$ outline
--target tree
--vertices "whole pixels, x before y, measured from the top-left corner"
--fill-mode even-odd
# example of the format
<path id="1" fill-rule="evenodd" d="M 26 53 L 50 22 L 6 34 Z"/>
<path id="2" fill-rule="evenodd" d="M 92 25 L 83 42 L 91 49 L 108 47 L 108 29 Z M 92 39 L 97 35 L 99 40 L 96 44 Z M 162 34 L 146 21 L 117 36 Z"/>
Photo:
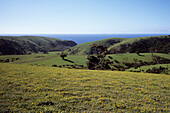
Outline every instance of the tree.
<path id="1" fill-rule="evenodd" d="M 67 55 L 63 53 L 59 56 L 64 60 L 65 57 L 67 57 Z"/>
<path id="2" fill-rule="evenodd" d="M 106 59 L 108 60 L 104 59 L 108 51 L 107 52 L 107 47 L 102 46 L 102 45 L 97 44 L 93 44 L 92 46 L 91 44 L 91 51 L 92 55 L 88 55 L 88 58 L 87 56 L 88 61 L 86 62 L 88 69 L 96 70 L 100 69 L 101 70 L 111 69 L 109 65 L 109 64 L 113 63 L 109 61 L 111 60 Z"/>

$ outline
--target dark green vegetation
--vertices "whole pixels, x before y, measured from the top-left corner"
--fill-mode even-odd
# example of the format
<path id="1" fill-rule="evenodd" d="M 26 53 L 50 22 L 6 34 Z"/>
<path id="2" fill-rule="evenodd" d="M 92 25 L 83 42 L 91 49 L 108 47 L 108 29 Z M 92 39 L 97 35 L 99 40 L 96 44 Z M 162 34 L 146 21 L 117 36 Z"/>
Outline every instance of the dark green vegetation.
<path id="1" fill-rule="evenodd" d="M 23 36 L 19 37 L 9 36 L 0 36 L 0 55 L 17 55 L 28 54 L 42 52 L 46 54 L 47 53 L 50 51 L 62 51 L 76 45 L 76 43 L 72 41 L 60 40 L 60 39 L 44 37 L 34 36 Z"/>
<path id="2" fill-rule="evenodd" d="M 83 112 L 102 113 L 111 112 L 124 113 L 128 112 L 133 113 L 141 113 L 139 112 L 152 113 L 169 112 L 170 108 L 170 99 L 169 95 L 170 87 L 170 76 L 161 74 L 152 74 L 128 72 L 112 71 L 92 70 L 70 69 L 47 67 L 43 67 L 31 66 L 15 64 L 0 63 L 0 112 L 53 112 L 65 112 L 67 113 L 72 112 L 76 112 L 80 113 Z"/>
<path id="3" fill-rule="evenodd" d="M 169 35 L 165 35 L 165 36 L 145 37 L 135 38 L 114 38 L 104 39 L 102 40 L 85 43 L 78 45 L 75 46 L 65 51 L 66 52 L 71 55 L 75 55 L 73 54 L 80 55 L 84 55 L 93 54 L 90 48 L 90 45 L 95 44 L 99 44 L 107 47 L 109 51 L 108 50 L 108 54 L 121 53 L 167 53 L 165 54 L 170 53 L 170 37 Z"/>
<path id="4" fill-rule="evenodd" d="M 125 40 L 119 43 L 114 45 L 109 48 L 109 52 L 110 54 L 117 53 L 128 53 L 126 52 L 133 53 L 170 53 L 170 35 L 165 36 L 149 37 L 134 38 L 132 39 Z"/>
<path id="5" fill-rule="evenodd" d="M 110 64 L 114 63 L 110 61 L 111 60 L 105 59 L 105 57 L 107 53 L 107 47 L 105 47 L 101 45 L 97 44 L 93 44 L 92 46 L 91 44 L 91 49 L 93 53 L 93 55 L 88 55 L 87 60 L 88 58 L 87 64 L 86 62 L 88 69 L 95 70 L 107 70 L 111 69 Z M 110 55 L 109 58 L 111 58 Z"/>
<path id="6" fill-rule="evenodd" d="M 95 41 L 85 43 L 78 45 L 75 46 L 66 50 L 65 52 L 69 54 L 70 55 L 76 55 L 74 54 L 79 55 L 84 55 L 93 54 L 91 50 L 91 49 L 90 45 L 95 44 L 99 44 L 107 47 L 107 48 L 124 40 L 127 40 L 124 38 L 109 38 L 107 39 L 106 39 Z"/>

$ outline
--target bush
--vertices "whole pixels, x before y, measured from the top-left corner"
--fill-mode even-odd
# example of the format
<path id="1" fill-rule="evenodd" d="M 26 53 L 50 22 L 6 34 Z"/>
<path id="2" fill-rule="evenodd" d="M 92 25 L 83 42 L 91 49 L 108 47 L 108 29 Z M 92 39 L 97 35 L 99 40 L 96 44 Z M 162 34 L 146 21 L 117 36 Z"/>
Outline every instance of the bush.
<path id="1" fill-rule="evenodd" d="M 168 68 L 165 68 L 161 66 L 158 68 L 154 67 L 151 69 L 149 69 L 145 72 L 150 73 L 157 73 L 155 74 L 166 73 L 168 70 Z"/>
<path id="2" fill-rule="evenodd" d="M 65 56 L 66 57 L 68 56 L 65 54 L 61 54 L 60 56 L 64 61 Z"/>

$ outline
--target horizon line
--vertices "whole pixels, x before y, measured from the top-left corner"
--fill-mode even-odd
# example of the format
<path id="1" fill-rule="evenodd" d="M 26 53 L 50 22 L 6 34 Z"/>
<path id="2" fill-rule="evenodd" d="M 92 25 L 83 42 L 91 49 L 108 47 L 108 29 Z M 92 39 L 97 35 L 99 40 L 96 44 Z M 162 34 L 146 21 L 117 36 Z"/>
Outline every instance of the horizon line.
<path id="1" fill-rule="evenodd" d="M 51 34 L 49 35 L 54 35 L 67 34 L 76 34 L 74 35 L 79 34 L 170 34 L 170 33 L 0 33 L 0 35 L 24 35 L 22 34 L 27 35 L 42 35 L 40 34 L 46 35 Z"/>

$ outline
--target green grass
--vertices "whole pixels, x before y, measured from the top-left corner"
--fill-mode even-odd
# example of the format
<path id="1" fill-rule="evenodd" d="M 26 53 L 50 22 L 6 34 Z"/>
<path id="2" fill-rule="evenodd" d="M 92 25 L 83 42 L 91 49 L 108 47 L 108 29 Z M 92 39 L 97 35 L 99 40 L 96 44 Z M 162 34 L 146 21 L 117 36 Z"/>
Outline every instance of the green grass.
<path id="1" fill-rule="evenodd" d="M 170 103 L 170 76 L 166 75 L 150 74 L 126 72 L 110 71 L 100 71 L 82 70 L 68 69 L 48 67 L 41 67 L 24 65 L 0 63 L 0 112 L 97 112 L 95 113 L 102 112 L 100 113 L 107 112 L 168 112 L 170 109 L 169 107 Z"/>
<path id="2" fill-rule="evenodd" d="M 13 58 L 21 58 L 18 60 L 14 62 L 22 62 L 34 60 L 39 59 L 41 59 L 45 57 L 49 57 L 54 55 L 56 54 L 33 54 L 29 55 L 6 55 L 0 56 L 1 61 L 2 60 L 9 59 L 11 60 Z"/>
<path id="3" fill-rule="evenodd" d="M 139 54 L 143 56 L 140 56 L 134 53 L 122 53 L 118 54 L 111 54 L 106 56 L 109 56 L 113 57 L 113 60 L 115 60 L 115 59 L 121 62 L 119 63 L 122 64 L 122 62 L 127 62 L 131 63 L 135 61 L 132 59 L 138 59 L 139 60 L 146 61 L 147 62 L 152 60 L 152 54 L 155 55 L 169 59 L 170 59 L 170 54 L 155 53 L 141 53 Z M 107 58 L 109 57 L 105 57 Z"/>
<path id="4" fill-rule="evenodd" d="M 23 55 L 12 55 L 0 56 L 0 59 L 6 59 L 19 58 L 21 59 L 14 62 L 13 63 L 25 62 L 25 64 L 31 65 L 35 65 L 51 67 L 53 65 L 62 65 L 73 64 L 82 65 L 86 66 L 87 56 L 88 55 L 68 55 L 65 59 L 75 62 L 73 63 L 72 63 L 68 61 L 62 60 L 62 58 L 58 55 L 57 57 L 58 52 L 52 52 L 48 54 L 41 54 Z M 109 59 L 112 61 L 116 60 L 120 62 L 121 63 L 114 63 L 114 65 L 119 65 L 124 66 L 123 62 L 127 62 L 131 63 L 135 61 L 132 59 L 136 59 L 148 62 L 152 60 L 152 54 L 155 55 L 169 59 L 170 59 L 170 55 L 169 54 L 155 53 L 141 53 L 142 56 L 138 56 L 137 54 L 133 53 L 126 53 L 122 54 L 111 54 L 106 56 L 107 60 L 109 55 L 113 57 L 113 60 Z M 47 58 L 52 57 L 52 56 L 56 56 L 56 57 L 39 61 L 34 61 L 35 60 Z M 27 62 L 25 61 L 32 61 L 34 62 Z"/>
<path id="5" fill-rule="evenodd" d="M 123 54 L 119 53 L 121 54 L 111 54 L 106 56 L 110 56 L 114 58 L 112 59 L 115 60 L 115 59 L 121 62 L 131 62 L 129 63 L 134 62 L 133 59 L 136 59 L 146 61 L 150 61 L 152 59 L 151 55 L 153 54 L 151 53 L 142 53 L 140 54 L 145 56 L 140 56 L 134 53 L 121 53 Z M 169 56 L 167 54 L 163 54 L 165 55 L 161 55 L 164 56 Z M 157 53 L 154 55 L 159 55 L 161 54 L 157 54 Z"/>
<path id="6" fill-rule="evenodd" d="M 63 59 L 59 56 L 53 58 L 48 60 L 41 61 L 29 63 L 27 64 L 32 65 L 37 65 L 51 67 L 53 65 L 67 65 L 67 64 L 71 65 L 75 64 L 80 65 L 84 65 L 85 67 L 86 63 L 86 59 L 87 61 L 86 56 L 82 55 L 68 55 L 65 59 L 69 60 L 69 61 L 61 60 Z M 69 62 L 70 60 L 72 62 Z"/>

